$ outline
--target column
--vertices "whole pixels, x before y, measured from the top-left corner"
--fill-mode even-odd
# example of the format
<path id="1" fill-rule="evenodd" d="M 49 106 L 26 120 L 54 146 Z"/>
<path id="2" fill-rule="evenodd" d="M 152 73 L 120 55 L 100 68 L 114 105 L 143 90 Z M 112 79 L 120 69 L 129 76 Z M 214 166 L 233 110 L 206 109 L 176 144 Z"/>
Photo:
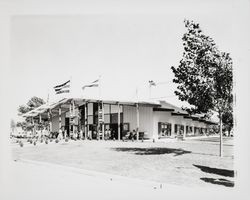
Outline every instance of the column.
<path id="1" fill-rule="evenodd" d="M 48 114 L 49 127 L 47 128 L 49 128 L 49 132 L 52 132 L 52 119 L 51 110 L 49 109 L 47 114 Z"/>
<path id="2" fill-rule="evenodd" d="M 120 142 L 120 105 L 118 102 L 118 139 Z"/>
<path id="3" fill-rule="evenodd" d="M 59 107 L 59 131 L 61 128 L 61 107 Z"/>
<path id="4" fill-rule="evenodd" d="M 97 117 L 97 139 L 99 139 L 100 127 L 100 122 L 99 118 L 100 112 L 99 114 L 100 110 L 100 103 L 98 100 L 98 109 L 97 114 L 98 112 Z M 94 119 L 93 118 L 93 120 L 94 120 Z"/>
<path id="5" fill-rule="evenodd" d="M 35 118 L 31 117 L 31 122 L 33 126 L 33 136 L 35 136 L 35 130 L 34 119 Z"/>
<path id="6" fill-rule="evenodd" d="M 136 132 L 137 136 L 136 134 L 137 137 L 136 138 L 137 142 L 139 139 L 139 103 L 137 103 L 136 106 L 136 110 L 137 124 Z"/>
<path id="7" fill-rule="evenodd" d="M 70 102 L 69 107 L 69 138 L 71 135 L 71 125 L 72 111 L 72 107 Z"/>
<path id="8" fill-rule="evenodd" d="M 186 126 L 188 125 L 184 124 L 184 128 L 183 137 L 184 140 L 186 138 L 187 132 Z"/>
<path id="9" fill-rule="evenodd" d="M 104 124 L 105 124 L 104 121 L 105 123 L 104 118 L 104 103 L 102 100 L 102 140 L 104 140 L 104 130 L 105 132 L 104 127 L 105 129 Z"/>
<path id="10" fill-rule="evenodd" d="M 84 137 L 86 141 L 88 133 L 86 132 L 88 132 L 87 123 L 88 122 L 87 119 L 88 121 L 87 114 L 88 114 L 87 109 L 87 107 L 88 105 L 86 101 L 85 105 L 85 109 L 84 112 L 85 110 L 84 117 L 84 126 L 85 128 L 84 133 Z"/>
<path id="11" fill-rule="evenodd" d="M 73 124 L 73 136 L 75 139 L 75 109 L 74 100 L 72 100 L 72 120 L 73 118 L 72 122 L 73 120 L 72 126 Z"/>
<path id="12" fill-rule="evenodd" d="M 174 128 L 175 123 L 173 122 L 171 122 L 171 137 L 173 137 L 175 132 L 173 131 L 175 131 Z"/>

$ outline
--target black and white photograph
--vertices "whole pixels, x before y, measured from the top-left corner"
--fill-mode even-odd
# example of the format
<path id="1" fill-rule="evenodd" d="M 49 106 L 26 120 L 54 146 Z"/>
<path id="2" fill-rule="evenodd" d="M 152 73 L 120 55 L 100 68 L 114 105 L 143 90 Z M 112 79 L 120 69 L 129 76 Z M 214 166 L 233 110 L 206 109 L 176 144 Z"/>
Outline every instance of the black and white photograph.
<path id="1" fill-rule="evenodd" d="M 0 183 L 1 187 L 0 198 L 4 200 L 54 199 L 166 199 L 170 198 L 183 199 L 233 199 L 237 198 L 248 199 L 250 159 L 248 102 L 250 88 L 249 81 L 249 33 L 250 1 L 202 0 L 130 1 L 82 1 L 0 0 L 0 38 L 2 59 L 0 63 L 1 69 L 0 87 L 1 103 Z"/>

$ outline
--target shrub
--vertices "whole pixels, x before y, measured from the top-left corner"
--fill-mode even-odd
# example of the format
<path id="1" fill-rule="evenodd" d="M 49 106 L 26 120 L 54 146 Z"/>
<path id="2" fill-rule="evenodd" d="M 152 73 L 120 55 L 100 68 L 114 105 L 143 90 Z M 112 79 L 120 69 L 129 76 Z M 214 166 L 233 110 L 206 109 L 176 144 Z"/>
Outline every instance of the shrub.
<path id="1" fill-rule="evenodd" d="M 57 139 L 54 141 L 57 143 L 60 141 Z"/>

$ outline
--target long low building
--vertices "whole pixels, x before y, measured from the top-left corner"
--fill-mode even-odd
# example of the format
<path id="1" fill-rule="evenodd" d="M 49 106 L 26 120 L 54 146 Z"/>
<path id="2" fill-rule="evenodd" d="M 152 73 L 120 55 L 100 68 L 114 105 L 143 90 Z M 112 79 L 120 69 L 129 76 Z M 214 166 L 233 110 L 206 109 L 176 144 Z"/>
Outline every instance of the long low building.
<path id="1" fill-rule="evenodd" d="M 216 124 L 216 123 L 203 119 L 201 115 L 190 115 L 184 110 L 166 102 L 166 101 L 151 102 L 137 101 L 139 102 L 90 99 L 74 98 L 65 98 L 51 105 L 45 104 L 23 115 L 25 117 L 31 119 L 34 124 L 38 124 L 44 121 L 48 121 L 50 132 L 58 132 L 60 128 L 65 131 L 68 136 L 75 132 L 82 132 L 85 137 L 95 138 L 101 135 L 103 139 L 105 131 L 111 130 L 114 138 L 120 140 L 129 132 L 135 132 L 137 136 L 137 140 L 142 134 L 144 138 L 153 139 L 159 139 L 168 137 L 173 138 L 180 135 L 186 137 L 206 134 L 209 130 L 210 126 Z"/>

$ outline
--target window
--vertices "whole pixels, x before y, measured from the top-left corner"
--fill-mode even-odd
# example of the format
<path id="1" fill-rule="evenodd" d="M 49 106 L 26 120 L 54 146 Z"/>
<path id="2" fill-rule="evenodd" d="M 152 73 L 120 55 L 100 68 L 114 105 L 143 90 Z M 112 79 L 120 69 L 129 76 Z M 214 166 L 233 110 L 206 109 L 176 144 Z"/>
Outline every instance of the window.
<path id="1" fill-rule="evenodd" d="M 175 124 L 175 133 L 178 135 L 183 135 L 184 133 L 184 125 L 179 124 Z"/>
<path id="2" fill-rule="evenodd" d="M 171 123 L 163 122 L 159 122 L 158 125 L 158 133 L 160 137 L 169 136 L 171 135 Z"/>

